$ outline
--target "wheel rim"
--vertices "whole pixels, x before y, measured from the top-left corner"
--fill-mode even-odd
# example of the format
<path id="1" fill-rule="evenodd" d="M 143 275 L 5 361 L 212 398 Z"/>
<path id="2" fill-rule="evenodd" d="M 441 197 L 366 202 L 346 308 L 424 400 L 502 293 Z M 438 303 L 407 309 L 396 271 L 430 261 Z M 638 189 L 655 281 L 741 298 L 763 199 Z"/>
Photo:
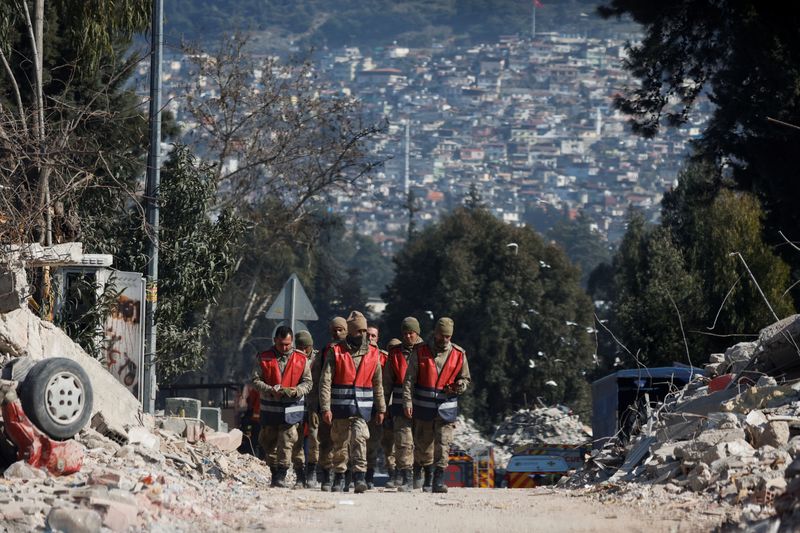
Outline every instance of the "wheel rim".
<path id="1" fill-rule="evenodd" d="M 46 386 L 46 401 L 48 414 L 55 423 L 66 426 L 73 423 L 79 419 L 84 410 L 85 396 L 83 383 L 75 374 L 68 372 L 61 372 L 51 377 Z"/>

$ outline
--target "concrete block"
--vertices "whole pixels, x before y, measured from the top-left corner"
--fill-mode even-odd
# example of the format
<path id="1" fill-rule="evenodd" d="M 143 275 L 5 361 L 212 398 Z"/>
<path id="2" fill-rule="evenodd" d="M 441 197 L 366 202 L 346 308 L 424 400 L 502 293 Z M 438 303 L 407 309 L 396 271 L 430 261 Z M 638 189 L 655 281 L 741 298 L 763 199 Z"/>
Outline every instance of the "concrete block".
<path id="1" fill-rule="evenodd" d="M 30 292 L 24 268 L 21 264 L 17 265 L 9 264 L 0 266 L 0 313 L 4 313 L 18 309 L 24 305 Z"/>
<path id="2" fill-rule="evenodd" d="M 174 416 L 184 418 L 200 418 L 201 406 L 201 401 L 193 398 L 167 398 L 165 408 L 165 416 Z"/>
<path id="3" fill-rule="evenodd" d="M 161 428 L 176 434 L 182 437 L 186 432 L 187 424 L 188 420 L 185 418 L 174 417 L 170 416 L 165 418 L 161 420 Z"/>
<path id="4" fill-rule="evenodd" d="M 241 444 L 243 435 L 241 431 L 237 429 L 234 429 L 227 433 L 213 432 L 215 433 L 209 433 L 205 435 L 205 440 L 219 449 L 223 451 L 236 451 Z"/>
<path id="5" fill-rule="evenodd" d="M 208 426 L 215 431 L 220 431 L 222 421 L 221 416 L 221 408 L 205 407 L 200 408 L 200 419 Z"/>
<path id="6" fill-rule="evenodd" d="M 92 498 L 89 502 L 90 505 L 100 510 L 103 515 L 102 520 L 103 526 L 115 531 L 126 531 L 133 526 L 136 522 L 138 511 L 136 506 L 112 500 L 96 498 Z"/>
<path id="7" fill-rule="evenodd" d="M 758 443 L 759 447 L 766 445 L 776 448 L 780 448 L 784 446 L 788 443 L 790 435 L 789 426 L 787 422 L 783 421 L 772 421 L 767 424 L 764 430 L 759 437 Z"/>
<path id="8" fill-rule="evenodd" d="M 50 512 L 47 518 L 47 524 L 50 530 L 71 533 L 100 532 L 102 525 L 102 520 L 100 516 L 96 511 L 89 509 L 77 509 L 53 508 Z"/>

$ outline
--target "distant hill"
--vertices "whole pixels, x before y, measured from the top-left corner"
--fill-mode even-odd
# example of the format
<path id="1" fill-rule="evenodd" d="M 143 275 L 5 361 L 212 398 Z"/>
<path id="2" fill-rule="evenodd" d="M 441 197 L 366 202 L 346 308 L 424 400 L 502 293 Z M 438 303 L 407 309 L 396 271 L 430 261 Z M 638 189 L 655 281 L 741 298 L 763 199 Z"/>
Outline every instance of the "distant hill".
<path id="1" fill-rule="evenodd" d="M 475 41 L 493 39 L 500 35 L 530 32 L 532 0 L 172 0 L 165 3 L 166 33 L 171 36 L 182 35 L 191 40 L 201 40 L 237 30 L 264 31 L 297 44 L 321 46 L 388 44 L 395 40 L 402 45 L 423 44 L 452 38 Z M 599 19 L 595 12 L 600 0 L 541 0 L 543 6 L 537 10 L 537 31 L 557 31 L 586 34 L 608 34 L 615 25 Z"/>

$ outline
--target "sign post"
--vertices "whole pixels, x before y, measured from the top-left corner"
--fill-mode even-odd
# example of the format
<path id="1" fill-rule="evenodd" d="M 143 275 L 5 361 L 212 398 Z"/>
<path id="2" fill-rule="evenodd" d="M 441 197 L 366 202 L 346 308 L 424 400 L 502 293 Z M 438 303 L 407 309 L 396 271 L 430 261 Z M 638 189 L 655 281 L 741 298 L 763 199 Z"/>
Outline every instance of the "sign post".
<path id="1" fill-rule="evenodd" d="M 265 316 L 269 319 L 287 322 L 293 333 L 296 333 L 296 324 L 304 324 L 299 321 L 314 321 L 318 320 L 318 316 L 311 303 L 296 274 L 292 274 L 286 282 L 280 292 L 267 312 Z"/>

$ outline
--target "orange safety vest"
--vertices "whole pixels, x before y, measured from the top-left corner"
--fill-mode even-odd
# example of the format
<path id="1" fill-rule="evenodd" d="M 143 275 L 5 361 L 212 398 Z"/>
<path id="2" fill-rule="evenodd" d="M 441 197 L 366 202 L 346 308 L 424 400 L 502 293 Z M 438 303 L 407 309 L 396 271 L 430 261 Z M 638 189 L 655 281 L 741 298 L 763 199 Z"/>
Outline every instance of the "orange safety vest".
<path id="1" fill-rule="evenodd" d="M 282 375 L 277 360 L 277 352 L 272 348 L 259 355 L 262 378 L 265 383 L 272 386 L 279 385 L 283 387 L 297 387 L 301 380 L 307 361 L 307 356 L 302 352 L 295 349 L 289 357 Z M 275 398 L 262 396 L 260 403 L 261 414 L 260 419 L 262 425 L 296 424 L 303 420 L 304 412 L 304 397 L 294 398 Z"/>
<path id="2" fill-rule="evenodd" d="M 458 407 L 457 396 L 444 392 L 445 387 L 454 383 L 462 368 L 463 364 L 464 352 L 454 344 L 440 374 L 437 369 L 433 354 L 427 344 L 418 344 L 416 349 L 418 366 L 417 377 L 413 395 L 414 413 L 415 418 L 422 420 L 433 420 L 437 415 L 447 422 L 454 422 L 458 415 Z"/>
<path id="3" fill-rule="evenodd" d="M 377 347 L 371 345 L 362 359 L 357 371 L 356 370 L 354 361 L 345 342 L 339 342 L 332 346 L 335 362 L 335 366 L 331 391 L 331 409 L 333 417 L 339 419 L 360 416 L 365 420 L 370 420 L 373 404 L 373 394 L 372 379 L 380 360 L 380 352 Z"/>
<path id="4" fill-rule="evenodd" d="M 388 359 L 392 369 L 393 376 L 392 401 L 390 407 L 390 411 L 393 416 L 399 416 L 403 415 L 403 384 L 408 365 L 407 358 L 403 355 L 402 346 L 397 346 L 390 351 Z"/>

